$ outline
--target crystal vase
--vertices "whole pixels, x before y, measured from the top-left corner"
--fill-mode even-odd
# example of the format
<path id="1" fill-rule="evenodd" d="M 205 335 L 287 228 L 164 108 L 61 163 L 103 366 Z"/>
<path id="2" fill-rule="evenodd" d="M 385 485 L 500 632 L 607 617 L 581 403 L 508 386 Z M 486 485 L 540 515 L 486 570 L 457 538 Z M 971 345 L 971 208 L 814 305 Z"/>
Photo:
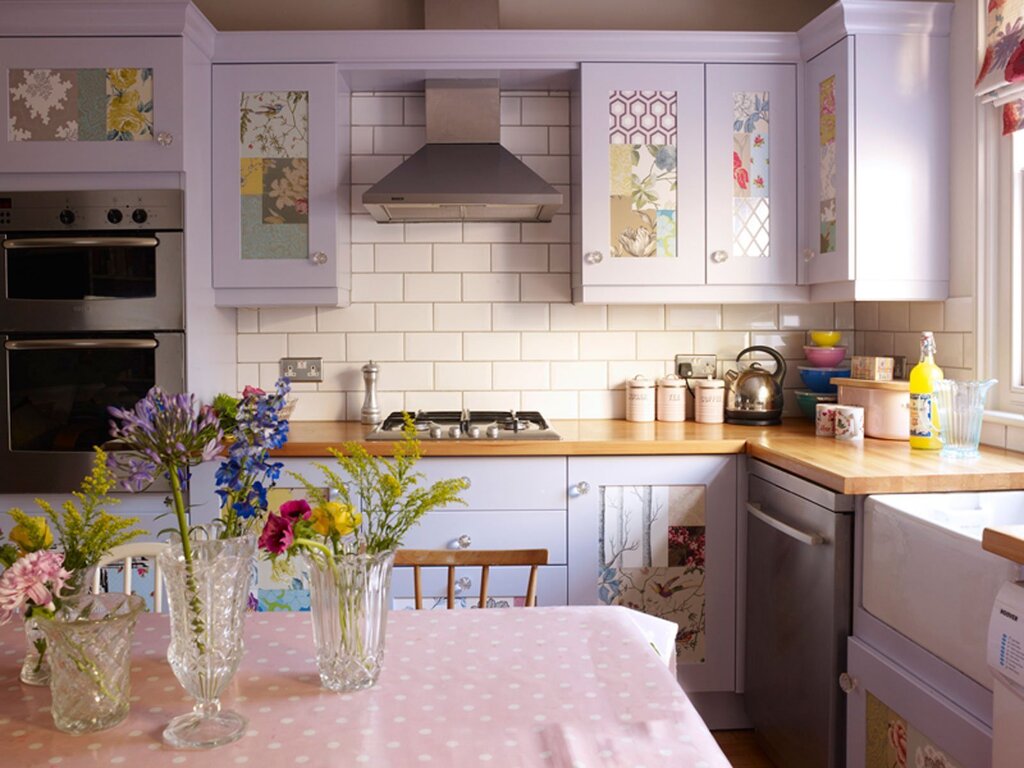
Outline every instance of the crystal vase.
<path id="1" fill-rule="evenodd" d="M 47 686 L 50 680 L 50 668 L 46 653 L 47 642 L 46 637 L 33 618 L 25 617 L 26 651 L 19 678 L 24 684 L 36 686 Z M 66 583 L 61 595 L 66 599 L 87 594 L 91 588 L 97 568 L 93 566 L 85 569 L 76 569 Z"/>
<path id="2" fill-rule="evenodd" d="M 35 620 L 47 639 L 47 655 L 50 665 L 51 711 L 55 726 L 61 731 L 77 734 L 107 729 L 120 723 L 128 715 L 130 692 L 130 657 L 132 638 L 137 618 L 145 607 L 145 600 L 138 595 L 101 594 L 79 596 L 65 600 L 53 618 L 39 617 Z"/>
<path id="3" fill-rule="evenodd" d="M 312 553 L 306 556 L 309 563 L 312 624 L 320 678 L 324 687 L 336 691 L 349 691 L 367 688 L 375 684 L 380 672 L 384 655 L 388 592 L 394 558 L 394 550 L 372 555 L 343 555 L 330 559 Z"/>
<path id="4" fill-rule="evenodd" d="M 164 575 L 171 620 L 171 639 L 168 649 L 168 660 L 177 679 L 195 701 L 193 711 L 174 718 L 163 731 L 163 741 L 176 748 L 209 748 L 233 742 L 244 734 L 248 720 L 237 713 L 221 709 L 219 697 L 236 672 L 244 652 L 243 634 L 256 542 L 254 534 L 240 537 L 193 542 L 191 563 L 186 561 L 180 540 L 172 540 L 171 546 L 157 557 Z"/>

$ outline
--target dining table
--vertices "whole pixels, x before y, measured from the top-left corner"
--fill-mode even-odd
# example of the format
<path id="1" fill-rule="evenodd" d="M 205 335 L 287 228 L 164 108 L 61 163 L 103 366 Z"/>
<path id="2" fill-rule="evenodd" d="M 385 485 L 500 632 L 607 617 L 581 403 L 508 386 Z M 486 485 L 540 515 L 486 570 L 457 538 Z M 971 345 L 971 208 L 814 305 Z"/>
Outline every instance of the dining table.
<path id="1" fill-rule="evenodd" d="M 50 689 L 23 685 L 18 676 L 27 641 L 18 621 L 0 628 L 0 767 L 15 768 L 90 766 L 306 767 L 393 766 L 522 766 L 728 768 L 729 763 L 674 676 L 675 624 L 614 605 L 389 612 L 383 668 L 374 687 L 340 694 L 321 687 L 309 612 L 250 613 L 245 624 L 245 655 L 221 703 L 249 719 L 245 735 L 235 743 L 204 751 L 175 750 L 160 740 L 166 722 L 193 706 L 168 665 L 169 620 L 166 614 L 144 614 L 138 621 L 131 651 L 131 707 L 126 719 L 111 729 L 77 735 L 57 731 L 50 716 Z"/>

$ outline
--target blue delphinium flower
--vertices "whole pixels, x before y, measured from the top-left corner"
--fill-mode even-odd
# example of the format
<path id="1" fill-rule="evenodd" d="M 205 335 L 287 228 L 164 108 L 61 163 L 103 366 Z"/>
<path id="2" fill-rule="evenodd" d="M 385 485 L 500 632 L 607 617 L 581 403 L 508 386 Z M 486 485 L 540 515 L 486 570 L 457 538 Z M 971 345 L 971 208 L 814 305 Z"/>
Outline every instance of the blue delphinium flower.
<path id="1" fill-rule="evenodd" d="M 287 419 L 280 417 L 290 390 L 289 380 L 282 378 L 277 381 L 274 393 L 269 394 L 255 387 L 246 387 L 237 409 L 236 424 L 229 436 L 233 438 L 228 450 L 228 457 L 216 471 L 217 493 L 221 500 L 221 518 L 225 524 L 225 536 L 237 535 L 250 526 L 244 521 L 252 521 L 267 508 L 267 494 L 279 478 L 284 464 L 268 460 L 270 451 L 281 447 L 286 442 L 289 428 Z"/>

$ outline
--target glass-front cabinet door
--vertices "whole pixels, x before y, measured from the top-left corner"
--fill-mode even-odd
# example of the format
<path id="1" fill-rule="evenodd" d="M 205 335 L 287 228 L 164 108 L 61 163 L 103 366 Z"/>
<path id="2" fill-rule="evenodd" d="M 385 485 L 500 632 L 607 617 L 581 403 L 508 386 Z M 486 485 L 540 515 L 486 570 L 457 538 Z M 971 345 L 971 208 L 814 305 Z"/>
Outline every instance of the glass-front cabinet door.
<path id="1" fill-rule="evenodd" d="M 678 623 L 676 647 L 679 680 L 688 691 L 733 691 L 735 686 L 736 526 L 736 459 L 729 457 L 704 456 L 700 457 L 582 457 L 569 459 L 569 603 L 621 605 Z"/>
<path id="2" fill-rule="evenodd" d="M 322 303 L 337 304 L 339 195 L 338 190 L 338 96 L 336 67 L 332 64 L 303 65 L 219 65 L 214 67 L 213 109 L 214 281 L 218 305 Z"/>
<path id="3" fill-rule="evenodd" d="M 703 64 L 656 65 L 583 64 L 581 75 L 581 143 L 582 281 L 585 286 L 621 286 L 700 285 L 704 283 L 704 140 L 703 133 L 704 83 Z"/>
<path id="4" fill-rule="evenodd" d="M 708 64 L 706 70 L 707 283 L 717 285 L 792 285 L 796 284 L 797 246 L 797 117 L 795 64 Z"/>

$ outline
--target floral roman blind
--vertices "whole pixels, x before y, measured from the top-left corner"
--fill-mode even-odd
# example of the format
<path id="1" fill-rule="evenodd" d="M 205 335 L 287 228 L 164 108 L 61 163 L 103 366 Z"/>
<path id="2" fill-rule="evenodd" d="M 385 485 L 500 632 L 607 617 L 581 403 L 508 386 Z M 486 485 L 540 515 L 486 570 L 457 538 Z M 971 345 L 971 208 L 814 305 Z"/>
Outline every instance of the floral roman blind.
<path id="1" fill-rule="evenodd" d="M 1002 109 L 1004 135 L 1024 128 L 1024 0 L 982 0 L 986 5 L 987 13 L 985 27 L 986 49 L 976 83 L 977 94 L 986 102 Z"/>

